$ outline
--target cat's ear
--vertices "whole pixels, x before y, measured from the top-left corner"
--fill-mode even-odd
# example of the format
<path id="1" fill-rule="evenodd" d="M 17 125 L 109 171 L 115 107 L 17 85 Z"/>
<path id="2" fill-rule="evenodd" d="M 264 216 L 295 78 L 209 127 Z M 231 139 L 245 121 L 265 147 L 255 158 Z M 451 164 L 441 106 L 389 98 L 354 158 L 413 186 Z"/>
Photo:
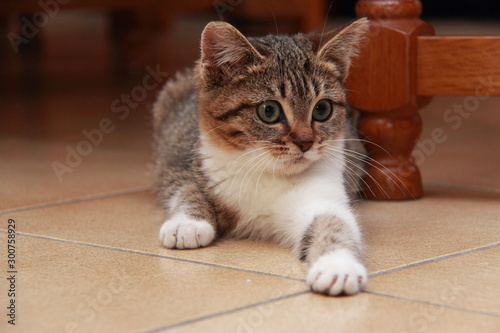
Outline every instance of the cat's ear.
<path id="1" fill-rule="evenodd" d="M 199 71 L 202 79 L 209 85 L 223 85 L 239 74 L 243 73 L 249 65 L 262 60 L 263 58 L 259 53 L 237 29 L 228 23 L 224 22 L 211 22 L 205 28 L 202 34 L 201 41 L 201 58 Z"/>
<path id="2" fill-rule="evenodd" d="M 349 68 L 352 62 L 352 58 L 356 56 L 361 46 L 362 42 L 365 38 L 369 27 L 367 18 L 361 18 L 342 28 L 315 37 L 312 41 L 316 52 L 320 60 L 327 62 L 333 63 L 343 80 L 348 76 Z"/>

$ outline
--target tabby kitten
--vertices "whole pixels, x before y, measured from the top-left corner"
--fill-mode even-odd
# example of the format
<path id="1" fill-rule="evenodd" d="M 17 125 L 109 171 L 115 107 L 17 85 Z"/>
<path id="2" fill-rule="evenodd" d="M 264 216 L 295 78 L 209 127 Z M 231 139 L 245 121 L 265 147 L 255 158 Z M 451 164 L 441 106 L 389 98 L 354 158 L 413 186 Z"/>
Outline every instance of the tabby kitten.
<path id="1" fill-rule="evenodd" d="M 160 230 L 160 240 L 165 247 L 173 249 L 199 248 L 209 245 L 218 236 L 238 237 L 274 241 L 291 248 L 300 259 L 311 266 L 306 281 L 313 291 L 330 295 L 357 294 L 367 284 L 367 273 L 359 258 L 362 247 L 361 234 L 348 197 L 345 181 L 353 167 L 344 153 L 349 129 L 344 83 L 351 61 L 367 29 L 367 20 L 362 18 L 344 28 L 324 34 L 273 35 L 247 39 L 229 23 L 212 22 L 205 27 L 201 39 L 201 57 L 194 69 L 180 73 L 165 85 L 154 107 L 154 130 L 158 195 L 166 211 L 166 220 Z"/>

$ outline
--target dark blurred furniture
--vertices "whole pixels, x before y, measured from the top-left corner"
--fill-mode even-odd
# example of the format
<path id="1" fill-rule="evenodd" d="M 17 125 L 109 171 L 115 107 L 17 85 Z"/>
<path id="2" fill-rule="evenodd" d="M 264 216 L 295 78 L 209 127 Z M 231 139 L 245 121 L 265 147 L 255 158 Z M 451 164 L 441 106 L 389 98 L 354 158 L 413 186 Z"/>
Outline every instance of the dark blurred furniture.
<path id="1" fill-rule="evenodd" d="M 322 28 L 324 22 L 326 18 L 326 2 L 322 0 L 311 0 L 307 1 L 293 0 L 277 0 L 269 2 L 265 0 L 254 0 L 250 1 L 238 0 L 118 0 L 1 0 L 0 5 L 0 27 L 5 28 L 10 17 L 22 15 L 38 15 L 39 19 L 47 15 L 51 17 L 61 10 L 75 10 L 79 9 L 102 10 L 117 13 L 129 12 L 136 15 L 128 15 L 128 19 L 133 16 L 140 17 L 140 24 L 148 25 L 153 24 L 165 24 L 161 22 L 178 13 L 188 13 L 204 11 L 210 11 L 214 14 L 214 19 L 222 20 L 228 17 L 236 17 L 240 19 L 257 22 L 274 21 L 279 25 L 283 21 L 295 22 L 297 31 L 309 31 Z M 33 16 L 30 21 L 35 21 Z"/>
<path id="2" fill-rule="evenodd" d="M 94 10 L 105 11 L 109 14 L 110 26 L 110 33 L 116 49 L 114 63 L 117 67 L 117 73 L 122 73 L 124 68 L 129 72 L 140 71 L 144 68 L 148 61 L 147 45 L 150 37 L 155 31 L 167 27 L 172 17 L 179 14 L 196 13 L 200 12 L 211 13 L 212 20 L 235 20 L 248 30 L 248 22 L 254 22 L 253 29 L 263 33 L 276 32 L 275 27 L 292 27 L 279 32 L 289 32 L 308 31 L 322 28 L 327 16 L 325 0 L 311 0 L 307 1 L 295 0 L 277 0 L 270 2 L 265 0 L 149 0 L 3 0 L 0 3 L 0 32 L 4 37 L 9 31 L 9 26 L 17 26 L 19 31 L 13 31 L 20 37 L 13 42 L 11 37 L 10 43 L 18 44 L 12 48 L 17 52 L 37 52 L 43 45 L 43 41 L 39 33 L 31 34 L 34 29 L 42 29 L 52 17 L 62 10 Z M 15 20 L 17 24 L 8 24 Z M 35 28 L 25 27 L 29 24 Z M 266 25 L 268 30 L 263 30 Z"/>
<path id="3" fill-rule="evenodd" d="M 326 17 L 326 4 L 324 0 L 310 0 L 306 1 L 280 0 L 271 1 L 259 0 L 246 1 L 242 0 L 129 0 L 1 0 L 0 5 L 0 18 L 4 19 L 10 15 L 21 14 L 28 14 L 47 11 L 47 8 L 56 7 L 60 10 L 83 9 L 108 10 L 122 10 L 126 9 L 145 10 L 153 18 L 159 11 L 165 14 L 174 14 L 180 12 L 191 12 L 205 10 L 211 10 L 219 14 L 234 14 L 241 11 L 238 15 L 254 20 L 272 19 L 281 20 L 296 20 L 301 31 L 310 31 L 321 27 Z"/>

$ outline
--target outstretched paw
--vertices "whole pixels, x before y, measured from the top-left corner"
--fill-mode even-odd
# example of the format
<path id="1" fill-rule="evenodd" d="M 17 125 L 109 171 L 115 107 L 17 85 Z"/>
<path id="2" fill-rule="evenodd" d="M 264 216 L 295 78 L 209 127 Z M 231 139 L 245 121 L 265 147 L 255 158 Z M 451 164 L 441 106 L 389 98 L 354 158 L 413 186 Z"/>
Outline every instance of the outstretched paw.
<path id="1" fill-rule="evenodd" d="M 365 268 L 349 250 L 341 249 L 327 254 L 319 258 L 312 266 L 307 277 L 307 283 L 310 287 L 312 291 L 332 296 L 335 296 L 343 294 L 348 295 L 354 295 L 361 291 L 367 284 L 367 273 Z"/>
<path id="2" fill-rule="evenodd" d="M 207 246 L 214 240 L 216 234 L 214 227 L 205 221 L 194 220 L 183 213 L 178 213 L 164 223 L 160 229 L 159 237 L 160 241 L 165 247 L 173 249 L 192 249 Z"/>

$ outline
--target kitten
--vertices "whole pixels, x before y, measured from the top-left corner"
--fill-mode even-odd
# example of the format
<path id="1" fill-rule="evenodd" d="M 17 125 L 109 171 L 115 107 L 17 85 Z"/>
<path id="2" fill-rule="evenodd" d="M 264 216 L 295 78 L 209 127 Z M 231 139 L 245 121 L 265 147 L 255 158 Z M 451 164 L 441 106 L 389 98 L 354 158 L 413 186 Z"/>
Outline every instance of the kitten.
<path id="1" fill-rule="evenodd" d="M 311 266 L 306 281 L 313 291 L 330 295 L 357 294 L 367 284 L 367 273 L 359 258 L 362 247 L 361 234 L 350 203 L 345 183 L 351 176 L 345 172 L 354 169 L 354 162 L 348 160 L 345 151 L 351 125 L 348 120 L 347 102 L 344 84 L 351 61 L 367 29 L 367 20 L 362 18 L 344 28 L 324 34 L 271 35 L 264 37 L 246 38 L 229 23 L 212 22 L 205 27 L 201 39 L 201 57 L 194 69 L 182 72 L 166 84 L 153 109 L 157 186 L 158 194 L 166 213 L 166 221 L 160 229 L 160 240 L 165 247 L 173 249 L 199 248 L 209 245 L 217 236 L 238 237 L 273 241 L 291 248 L 300 259 Z"/>

